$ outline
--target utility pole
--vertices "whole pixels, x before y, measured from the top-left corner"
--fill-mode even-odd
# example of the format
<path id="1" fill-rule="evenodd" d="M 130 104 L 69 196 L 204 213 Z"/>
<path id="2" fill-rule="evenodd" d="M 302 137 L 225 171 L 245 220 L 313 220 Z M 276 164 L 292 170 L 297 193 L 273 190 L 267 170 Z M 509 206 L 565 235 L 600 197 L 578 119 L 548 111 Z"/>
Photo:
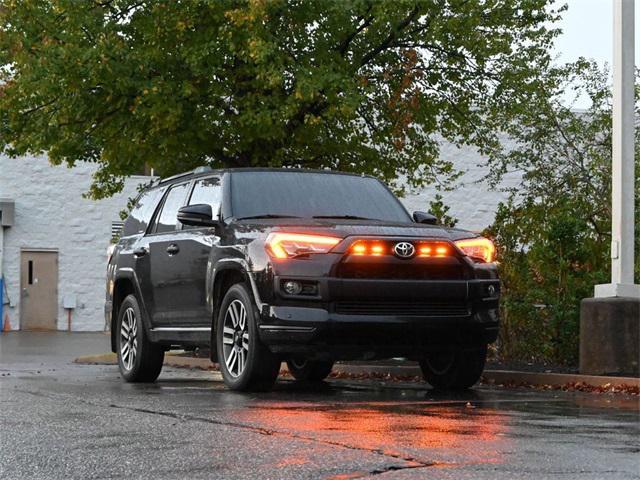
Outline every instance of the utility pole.
<path id="1" fill-rule="evenodd" d="M 585 299 L 581 302 L 580 343 L 580 372 L 592 374 L 621 373 L 638 374 L 640 357 L 640 285 L 634 284 L 634 204 L 635 198 L 634 165 L 635 81 L 634 54 L 634 0 L 613 0 L 614 17 L 613 40 L 612 185 L 612 199 L 611 284 L 595 285 L 595 298 Z"/>
<path id="2" fill-rule="evenodd" d="M 635 77 L 634 66 L 634 0 L 614 0 L 613 104 L 612 159 L 612 232 L 611 255 L 611 283 L 595 286 L 595 297 L 633 297 L 640 298 L 640 285 L 634 285 L 634 117 L 635 113 L 634 84 Z"/>

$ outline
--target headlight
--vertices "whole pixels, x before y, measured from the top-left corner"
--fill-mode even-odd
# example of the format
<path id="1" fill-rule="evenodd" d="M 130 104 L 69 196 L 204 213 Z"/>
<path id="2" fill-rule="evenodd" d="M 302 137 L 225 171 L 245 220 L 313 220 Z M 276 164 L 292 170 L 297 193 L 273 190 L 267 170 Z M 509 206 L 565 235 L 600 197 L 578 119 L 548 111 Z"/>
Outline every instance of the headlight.
<path id="1" fill-rule="evenodd" d="M 277 232 L 279 233 L 272 233 L 267 237 L 266 244 L 267 252 L 273 257 L 282 259 L 307 254 L 326 253 L 330 251 L 332 247 L 339 243 L 341 239 L 336 237 L 307 234 L 285 233 Z"/>
<path id="2" fill-rule="evenodd" d="M 466 255 L 474 259 L 489 263 L 493 262 L 495 259 L 495 247 L 492 241 L 483 237 L 478 237 L 478 238 L 458 240 L 455 243 Z"/>

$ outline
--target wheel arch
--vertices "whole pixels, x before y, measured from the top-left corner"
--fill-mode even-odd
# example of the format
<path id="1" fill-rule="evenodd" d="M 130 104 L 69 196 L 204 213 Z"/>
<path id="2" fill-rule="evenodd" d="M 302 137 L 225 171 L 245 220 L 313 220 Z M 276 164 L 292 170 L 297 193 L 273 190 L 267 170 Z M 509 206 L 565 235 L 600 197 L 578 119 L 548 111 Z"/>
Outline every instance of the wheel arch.
<path id="1" fill-rule="evenodd" d="M 240 283 L 245 283 L 250 290 L 252 290 L 252 284 L 250 276 L 242 264 L 238 262 L 226 262 L 218 265 L 212 277 L 212 287 L 210 290 L 211 294 L 209 300 L 209 304 L 211 315 L 210 357 L 213 362 L 217 361 L 216 330 L 216 320 L 219 313 L 219 309 L 225 294 L 234 285 Z"/>
<path id="2" fill-rule="evenodd" d="M 135 295 L 138 300 L 139 306 L 142 313 L 142 318 L 145 329 L 148 334 L 148 328 L 147 317 L 144 304 L 142 300 L 138 283 L 133 272 L 125 271 L 117 273 L 114 283 L 112 302 L 112 307 L 110 323 L 110 340 L 112 352 L 116 352 L 116 326 L 121 304 L 126 297 L 131 294 Z"/>

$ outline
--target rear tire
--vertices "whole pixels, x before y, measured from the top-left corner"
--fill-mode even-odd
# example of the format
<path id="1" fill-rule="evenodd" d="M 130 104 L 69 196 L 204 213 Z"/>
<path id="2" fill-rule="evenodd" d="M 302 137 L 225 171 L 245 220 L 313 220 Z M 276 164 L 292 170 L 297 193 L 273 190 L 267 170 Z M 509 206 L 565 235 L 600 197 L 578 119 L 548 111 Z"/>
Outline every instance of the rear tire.
<path id="1" fill-rule="evenodd" d="M 288 369 L 291 374 L 296 380 L 304 382 L 318 382 L 322 381 L 331 373 L 334 363 L 333 361 L 315 361 L 297 358 L 289 358 L 287 362 Z"/>
<path id="2" fill-rule="evenodd" d="M 244 284 L 234 284 L 226 293 L 220 308 L 216 325 L 216 340 L 219 366 L 225 383 L 230 390 L 243 391 L 263 391 L 270 390 L 273 386 L 279 373 L 281 361 L 264 345 L 259 341 L 256 319 L 257 314 L 252 297 Z"/>
<path id="3" fill-rule="evenodd" d="M 116 350 L 120 372 L 125 381 L 133 383 L 147 383 L 154 382 L 158 377 L 163 366 L 164 350 L 161 346 L 150 342 L 144 328 L 140 306 L 134 295 L 128 295 L 120 305 L 116 327 Z"/>
<path id="4" fill-rule="evenodd" d="M 464 390 L 469 388 L 478 382 L 482 374 L 485 364 L 487 352 L 487 344 L 468 349 L 454 349 L 447 351 L 433 352 L 427 353 L 419 363 L 425 380 L 436 389 L 449 390 Z"/>

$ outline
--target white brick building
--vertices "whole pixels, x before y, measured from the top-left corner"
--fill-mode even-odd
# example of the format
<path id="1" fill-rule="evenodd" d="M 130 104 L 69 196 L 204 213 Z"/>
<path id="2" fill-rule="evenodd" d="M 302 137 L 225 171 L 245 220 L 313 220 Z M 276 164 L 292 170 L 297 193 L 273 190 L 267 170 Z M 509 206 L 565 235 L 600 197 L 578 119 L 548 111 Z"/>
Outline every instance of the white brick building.
<path id="1" fill-rule="evenodd" d="M 104 300 L 106 251 L 111 239 L 112 222 L 119 222 L 119 212 L 126 207 L 127 199 L 135 195 L 137 185 L 149 181 L 149 177 L 131 177 L 122 193 L 98 202 L 86 199 L 81 196 L 87 192 L 95 166 L 81 163 L 72 169 L 61 166 L 51 166 L 45 157 L 31 157 L 15 159 L 0 156 L 0 199 L 14 200 L 15 216 L 12 227 L 5 227 L 0 249 L 6 286 L 4 314 L 9 321 L 12 329 L 35 328 L 66 330 L 70 324 L 73 331 L 94 331 L 104 329 Z M 458 226 L 473 230 L 481 230 L 492 222 L 497 204 L 507 197 L 504 193 L 489 190 L 485 183 L 477 183 L 486 174 L 486 167 L 479 166 L 483 159 L 472 149 L 460 149 L 444 144 L 441 153 L 442 158 L 452 161 L 457 168 L 466 172 L 455 191 L 441 192 L 444 202 L 451 207 L 450 214 L 459 219 Z M 426 210 L 437 191 L 434 187 L 409 195 L 403 201 L 409 210 Z M 29 325 L 28 308 L 41 308 L 50 291 L 48 316 L 52 319 L 49 325 Z M 520 179 L 517 175 L 505 179 L 505 186 L 515 186 Z"/>
<path id="2" fill-rule="evenodd" d="M 148 181 L 149 177 L 131 177 L 122 193 L 101 201 L 94 201 L 83 198 L 82 194 L 87 192 L 95 169 L 95 165 L 79 163 L 73 170 L 63 166 L 51 166 L 45 157 L 27 157 L 14 160 L 0 155 L 0 198 L 13 200 L 15 204 L 15 217 L 12 227 L 4 227 L 3 272 L 6 286 L 4 312 L 10 323 L 11 329 L 22 329 L 20 311 L 25 284 L 37 282 L 41 275 L 38 271 L 40 260 L 57 271 L 57 279 L 47 279 L 56 282 L 57 312 L 55 326 L 43 324 L 42 328 L 55 328 L 62 330 L 68 329 L 69 311 L 64 309 L 65 301 L 77 304 L 71 312 L 71 329 L 79 331 L 103 330 L 104 324 L 104 312 L 106 256 L 111 237 L 112 222 L 119 222 L 119 211 L 126 207 L 127 199 L 135 194 L 137 185 Z M 28 256 L 42 251 L 41 258 L 32 261 L 30 273 Z M 57 261 L 57 269 L 51 263 Z"/>

